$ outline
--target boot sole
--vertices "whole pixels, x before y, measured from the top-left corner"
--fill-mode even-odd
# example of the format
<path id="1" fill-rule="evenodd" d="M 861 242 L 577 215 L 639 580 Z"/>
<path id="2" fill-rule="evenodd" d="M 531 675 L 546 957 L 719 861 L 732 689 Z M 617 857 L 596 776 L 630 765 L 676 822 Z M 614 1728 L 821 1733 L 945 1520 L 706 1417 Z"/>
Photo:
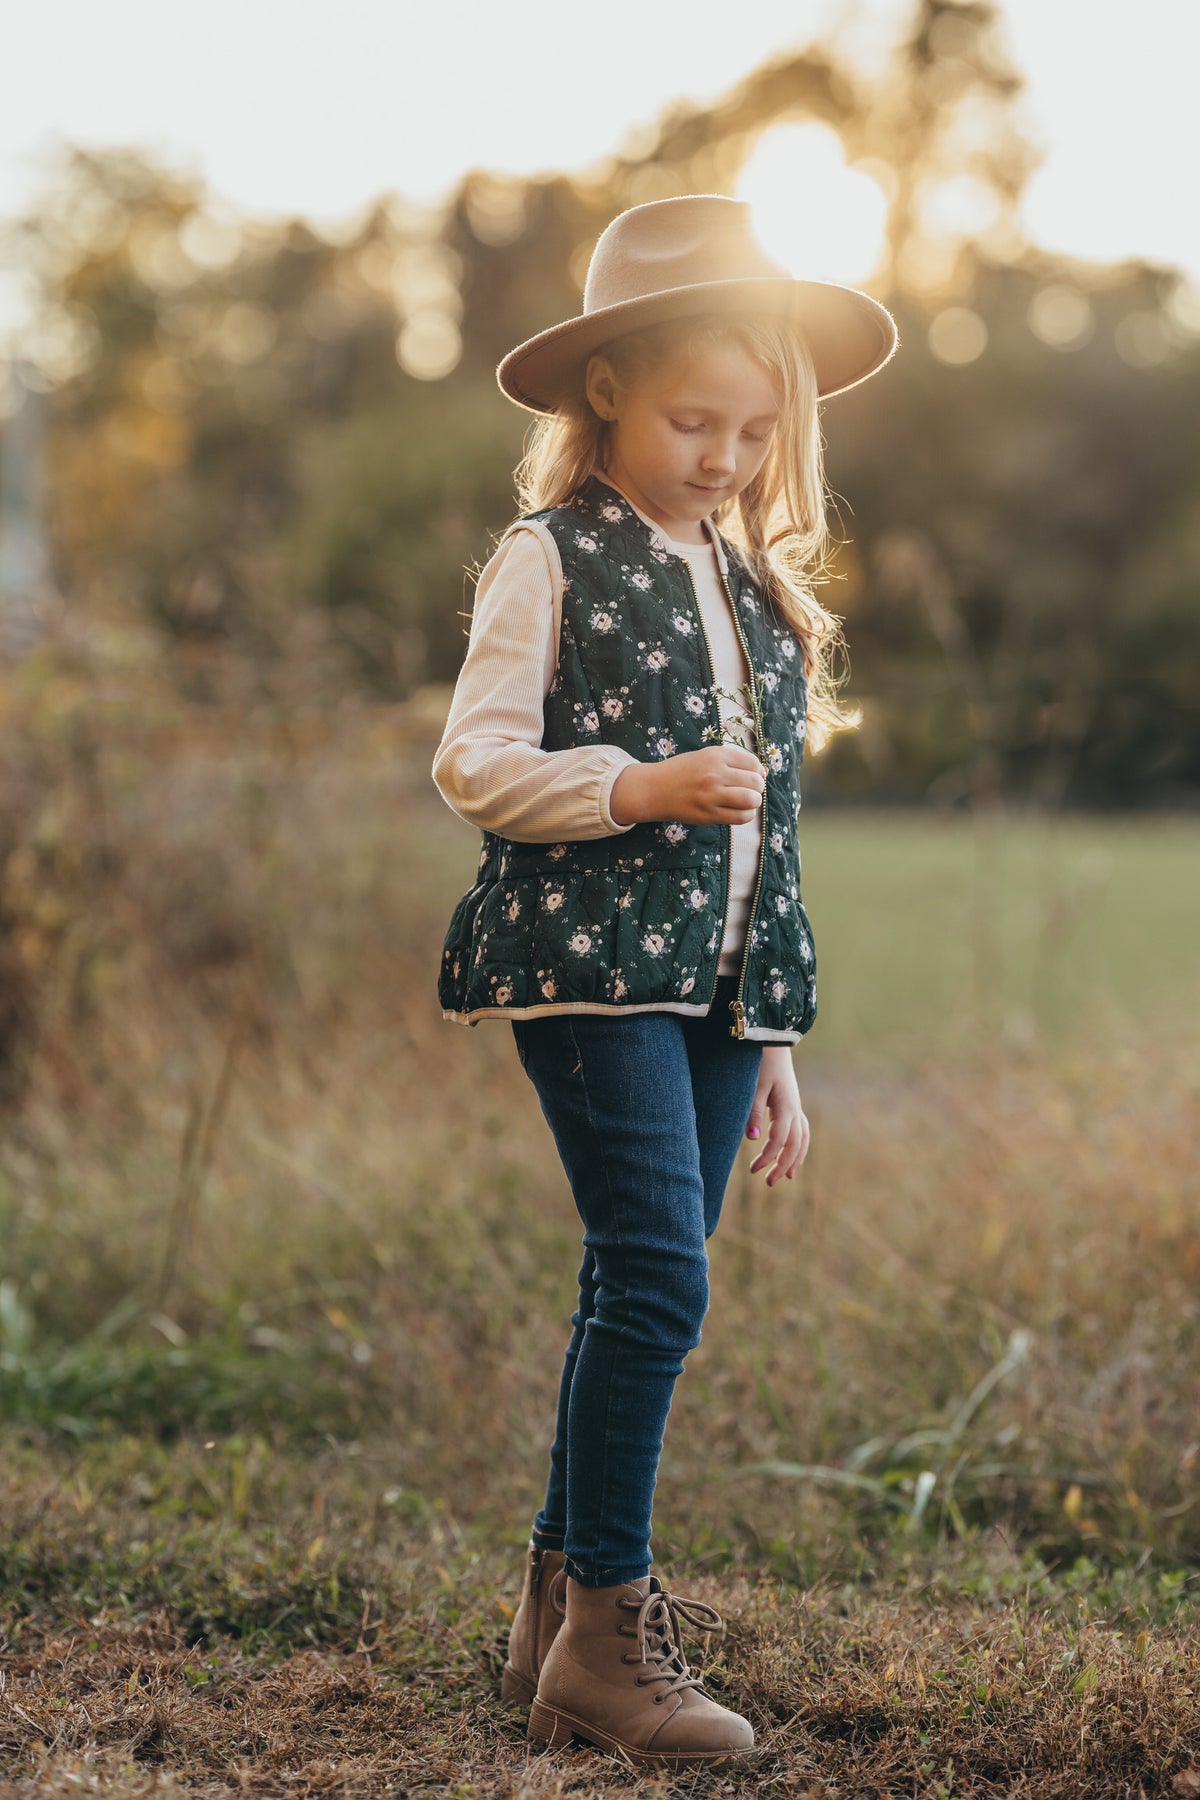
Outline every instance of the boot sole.
<path id="1" fill-rule="evenodd" d="M 503 1703 L 510 1704 L 530 1705 L 536 1694 L 536 1682 L 531 1682 L 510 1663 L 505 1663 L 501 1685 L 501 1698 Z"/>
<path id="2" fill-rule="evenodd" d="M 643 1750 L 619 1740 L 592 1724 L 534 1697 L 527 1734 L 529 1740 L 551 1749 L 569 1746 L 575 1737 L 637 1766 L 677 1768 L 753 1760 L 759 1753 L 759 1747 L 700 1750 Z"/>

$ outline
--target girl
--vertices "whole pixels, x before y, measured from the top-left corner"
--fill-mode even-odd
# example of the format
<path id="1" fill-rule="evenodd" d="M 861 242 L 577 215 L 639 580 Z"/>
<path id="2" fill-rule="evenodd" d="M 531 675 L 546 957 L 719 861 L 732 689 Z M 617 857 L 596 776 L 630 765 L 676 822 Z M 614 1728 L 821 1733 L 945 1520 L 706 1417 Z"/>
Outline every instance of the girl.
<path id="1" fill-rule="evenodd" d="M 576 1735 L 640 1764 L 679 1767 L 747 1755 L 755 1742 L 749 1722 L 710 1699 L 683 1656 L 679 1620 L 718 1630 L 716 1612 L 668 1593 L 650 1569 L 651 1504 L 671 1392 L 708 1306 L 707 1249 L 740 1139 L 768 1134 L 749 1167 L 773 1185 L 803 1162 L 809 1138 L 789 1051 L 815 1019 L 815 952 L 799 889 L 798 774 L 805 746 L 854 721 L 838 710 L 827 665 L 838 627 L 802 580 L 827 547 L 817 400 L 863 381 L 895 352 L 896 325 L 880 303 L 846 286 L 789 278 L 756 244 L 744 203 L 699 195 L 635 206 L 602 234 L 591 260 L 582 315 L 519 345 L 498 368 L 502 391 L 541 416 L 519 476 L 525 509 L 481 575 L 467 653 L 433 771 L 443 798 L 484 834 L 477 882 L 453 912 L 438 989 L 447 1019 L 506 1018 L 558 1148 L 584 1227 L 578 1303 L 563 1369 L 546 1500 L 535 1521 L 501 1691 L 531 1704 L 529 1738 L 558 1745 Z"/>

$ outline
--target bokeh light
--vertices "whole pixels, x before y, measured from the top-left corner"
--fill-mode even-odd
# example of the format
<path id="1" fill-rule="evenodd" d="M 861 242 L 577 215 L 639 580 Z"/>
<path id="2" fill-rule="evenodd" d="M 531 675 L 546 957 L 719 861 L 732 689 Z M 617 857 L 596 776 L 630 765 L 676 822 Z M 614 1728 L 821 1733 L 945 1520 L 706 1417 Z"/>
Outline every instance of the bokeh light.
<path id="1" fill-rule="evenodd" d="M 1093 334 L 1095 322 L 1091 303 L 1079 290 L 1062 283 L 1051 283 L 1042 288 L 1034 295 L 1028 310 L 1028 321 L 1033 334 L 1051 348 L 1068 351 L 1082 347 Z"/>
<path id="2" fill-rule="evenodd" d="M 957 305 L 944 308 L 932 319 L 928 331 L 928 340 L 931 352 L 942 363 L 954 366 L 966 365 L 978 359 L 986 349 L 988 338 L 987 324 L 978 313 L 968 307 Z"/>
<path id="3" fill-rule="evenodd" d="M 1138 309 L 1127 314 L 1115 328 L 1114 341 L 1117 352 L 1126 363 L 1135 368 L 1151 368 L 1165 362 L 1171 353 L 1172 347 L 1164 319 L 1158 312 L 1150 309 Z"/>
<path id="4" fill-rule="evenodd" d="M 445 313 L 430 311 L 415 314 L 406 321 L 397 338 L 396 354 L 401 367 L 412 377 L 422 380 L 438 380 L 449 374 L 457 365 L 462 355 L 462 339 L 457 323 Z"/>

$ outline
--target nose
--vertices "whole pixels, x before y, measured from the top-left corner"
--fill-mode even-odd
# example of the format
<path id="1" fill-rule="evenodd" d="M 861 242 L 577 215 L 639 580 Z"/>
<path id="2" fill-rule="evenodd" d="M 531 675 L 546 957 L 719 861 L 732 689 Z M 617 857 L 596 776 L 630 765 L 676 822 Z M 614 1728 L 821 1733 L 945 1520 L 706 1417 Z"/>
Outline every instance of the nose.
<path id="1" fill-rule="evenodd" d="M 737 467 L 734 443 L 732 437 L 720 437 L 710 441 L 701 459 L 701 466 L 708 472 L 725 475 L 732 474 Z"/>

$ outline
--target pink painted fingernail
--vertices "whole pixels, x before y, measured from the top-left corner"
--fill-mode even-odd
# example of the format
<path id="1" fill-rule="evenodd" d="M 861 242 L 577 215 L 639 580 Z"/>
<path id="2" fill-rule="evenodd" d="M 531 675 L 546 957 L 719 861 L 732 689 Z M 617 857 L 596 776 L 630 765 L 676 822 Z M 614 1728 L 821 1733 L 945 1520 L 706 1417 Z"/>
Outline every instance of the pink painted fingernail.
<path id="1" fill-rule="evenodd" d="M 755 1125 L 748 1130 L 748 1136 L 752 1139 L 756 1139 L 761 1135 L 760 1128 Z"/>

